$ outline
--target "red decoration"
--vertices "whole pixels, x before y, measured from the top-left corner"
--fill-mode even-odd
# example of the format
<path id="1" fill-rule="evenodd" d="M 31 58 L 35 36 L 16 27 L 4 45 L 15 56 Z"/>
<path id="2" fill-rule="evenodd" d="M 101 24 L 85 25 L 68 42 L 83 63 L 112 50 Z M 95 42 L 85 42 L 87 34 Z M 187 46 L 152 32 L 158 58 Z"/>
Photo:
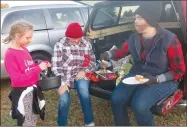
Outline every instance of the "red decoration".
<path id="1" fill-rule="evenodd" d="M 97 82 L 99 81 L 99 79 L 97 75 L 93 73 L 86 73 L 86 76 L 90 81 Z"/>
<path id="2" fill-rule="evenodd" d="M 90 56 L 88 55 L 84 55 L 84 61 L 82 66 L 85 67 L 87 67 L 90 63 L 91 59 L 90 61 Z"/>

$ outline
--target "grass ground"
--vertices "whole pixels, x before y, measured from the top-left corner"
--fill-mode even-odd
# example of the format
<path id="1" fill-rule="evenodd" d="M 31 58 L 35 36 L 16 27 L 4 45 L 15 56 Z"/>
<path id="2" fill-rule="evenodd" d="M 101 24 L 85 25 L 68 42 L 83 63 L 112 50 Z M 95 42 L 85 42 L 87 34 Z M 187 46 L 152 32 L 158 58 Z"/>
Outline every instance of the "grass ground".
<path id="1" fill-rule="evenodd" d="M 109 101 L 108 101 L 92 96 L 92 102 L 94 114 L 95 122 L 97 126 L 109 126 L 113 125 L 113 117 L 111 111 L 111 107 Z M 37 125 L 40 126 L 57 126 L 56 122 L 57 116 L 58 96 L 57 92 L 55 91 L 48 91 L 44 93 L 46 100 L 46 116 L 44 121 L 41 121 L 38 117 L 38 121 Z M 155 122 L 157 126 L 185 126 L 187 125 L 186 120 L 187 122 L 186 108 L 178 106 L 176 106 L 173 110 L 164 117 L 156 116 L 155 117 Z M 12 119 L 9 115 L 9 113 L 11 106 L 10 102 L 8 98 L 8 95 L 11 90 L 10 83 L 10 81 L 5 81 L 1 82 L 1 126 L 12 126 L 16 125 L 16 121 Z M 71 97 L 71 105 L 68 124 L 70 126 L 80 126 L 84 125 L 83 120 L 83 115 L 81 109 L 80 103 L 75 91 L 70 91 Z M 135 121 L 133 120 L 133 115 L 131 111 L 129 111 L 130 117 L 134 126 L 135 125 L 136 125 Z"/>

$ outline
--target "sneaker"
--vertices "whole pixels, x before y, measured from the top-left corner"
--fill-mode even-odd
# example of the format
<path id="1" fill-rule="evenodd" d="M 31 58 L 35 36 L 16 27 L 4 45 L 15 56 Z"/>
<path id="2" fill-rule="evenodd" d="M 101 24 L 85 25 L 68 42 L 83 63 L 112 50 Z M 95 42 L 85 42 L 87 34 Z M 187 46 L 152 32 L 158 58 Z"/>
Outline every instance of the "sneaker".
<path id="1" fill-rule="evenodd" d="M 89 124 L 85 124 L 85 126 L 95 126 L 95 123 L 93 122 Z"/>
<path id="2" fill-rule="evenodd" d="M 183 106 L 187 106 L 187 100 L 181 100 L 179 103 L 179 105 Z"/>

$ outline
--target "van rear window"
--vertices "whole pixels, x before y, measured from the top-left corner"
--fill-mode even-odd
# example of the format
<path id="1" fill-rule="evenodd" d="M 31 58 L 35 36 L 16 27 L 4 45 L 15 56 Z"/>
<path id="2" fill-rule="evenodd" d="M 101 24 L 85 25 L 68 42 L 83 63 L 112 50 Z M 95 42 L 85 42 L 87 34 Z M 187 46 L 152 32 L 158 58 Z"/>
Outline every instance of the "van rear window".
<path id="1" fill-rule="evenodd" d="M 34 9 L 30 10 L 24 10 L 13 12 L 7 15 L 4 20 L 2 27 L 2 33 L 6 34 L 9 33 L 11 25 L 16 21 L 20 20 L 24 20 L 29 22 L 33 24 L 34 26 L 34 30 L 39 30 L 46 29 L 46 25 L 44 16 L 43 11 L 44 10 L 38 9 Z"/>

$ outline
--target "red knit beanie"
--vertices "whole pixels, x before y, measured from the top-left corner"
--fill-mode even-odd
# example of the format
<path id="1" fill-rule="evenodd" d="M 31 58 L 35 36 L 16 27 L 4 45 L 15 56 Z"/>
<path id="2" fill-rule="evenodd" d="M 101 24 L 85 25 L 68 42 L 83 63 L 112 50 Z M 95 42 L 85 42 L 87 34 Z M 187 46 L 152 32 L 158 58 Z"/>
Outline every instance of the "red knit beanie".
<path id="1" fill-rule="evenodd" d="M 73 23 L 69 24 L 67 28 L 65 33 L 66 37 L 76 38 L 80 38 L 83 37 L 83 32 L 80 25 L 78 24 L 80 23 Z"/>

